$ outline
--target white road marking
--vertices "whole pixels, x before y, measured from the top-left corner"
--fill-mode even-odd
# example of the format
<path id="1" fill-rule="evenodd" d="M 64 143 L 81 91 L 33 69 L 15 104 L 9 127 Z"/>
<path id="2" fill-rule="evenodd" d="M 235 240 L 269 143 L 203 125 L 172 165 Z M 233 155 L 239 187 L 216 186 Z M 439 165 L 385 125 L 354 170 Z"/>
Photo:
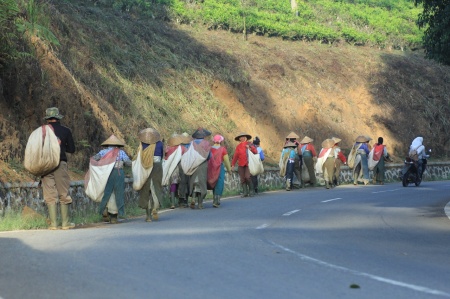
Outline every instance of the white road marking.
<path id="1" fill-rule="evenodd" d="M 285 216 L 289 216 L 295 213 L 301 211 L 299 210 L 295 210 L 288 212 L 282 215 Z"/>
<path id="2" fill-rule="evenodd" d="M 393 190 L 388 190 L 380 191 L 372 192 L 373 194 L 376 193 L 378 193 L 391 192 L 396 191 L 401 189 L 391 189 Z"/>
<path id="3" fill-rule="evenodd" d="M 447 297 L 450 297 L 450 293 L 445 292 L 421 286 L 398 281 L 383 277 L 367 273 L 328 263 L 324 261 L 313 258 L 302 254 L 273 242 L 269 241 L 272 245 L 281 249 L 298 257 L 302 260 L 333 269 L 349 273 L 355 275 L 369 278 L 370 279 L 388 284 L 405 288 L 424 293 L 429 294 Z"/>
<path id="4" fill-rule="evenodd" d="M 264 224 L 259 226 L 255 229 L 263 229 L 269 226 L 269 224 Z"/>
<path id="5" fill-rule="evenodd" d="M 335 198 L 333 199 L 332 199 L 321 201 L 323 203 L 334 201 L 341 199 L 343 198 Z"/>

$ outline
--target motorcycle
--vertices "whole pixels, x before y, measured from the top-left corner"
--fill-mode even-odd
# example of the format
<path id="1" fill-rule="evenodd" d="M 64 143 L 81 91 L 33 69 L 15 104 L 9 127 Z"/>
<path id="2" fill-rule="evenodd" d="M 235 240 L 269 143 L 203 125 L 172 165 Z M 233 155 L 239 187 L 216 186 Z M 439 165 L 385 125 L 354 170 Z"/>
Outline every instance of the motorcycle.
<path id="1" fill-rule="evenodd" d="M 422 180 L 422 176 L 426 168 L 427 163 L 427 159 L 423 159 L 422 160 L 422 167 L 420 175 L 419 172 L 419 161 L 415 161 L 410 158 L 411 157 L 406 157 L 404 161 L 404 166 L 402 170 L 402 183 L 403 187 L 408 187 L 409 184 L 415 184 L 415 186 L 419 186 L 420 185 Z M 429 155 L 426 155 L 428 159 Z M 431 149 L 428 151 L 431 152 Z"/>

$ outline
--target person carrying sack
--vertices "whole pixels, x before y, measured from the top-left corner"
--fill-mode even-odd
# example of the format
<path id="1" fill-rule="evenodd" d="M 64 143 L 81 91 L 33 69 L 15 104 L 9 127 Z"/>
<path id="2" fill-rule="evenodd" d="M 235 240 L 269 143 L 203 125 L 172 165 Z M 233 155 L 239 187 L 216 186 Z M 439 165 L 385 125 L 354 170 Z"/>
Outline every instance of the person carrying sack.
<path id="1" fill-rule="evenodd" d="M 60 160 L 59 164 L 55 169 L 41 177 L 41 182 L 43 190 L 43 194 L 45 202 L 48 208 L 50 223 L 48 229 L 53 230 L 58 230 L 57 215 L 57 203 L 60 202 L 61 218 L 62 223 L 61 228 L 64 230 L 70 229 L 75 227 L 74 223 L 70 223 L 69 216 L 69 206 L 72 202 L 72 199 L 69 194 L 70 180 L 67 163 L 67 157 L 66 153 L 75 153 L 75 146 L 71 130 L 66 127 L 61 125 L 60 120 L 64 117 L 59 113 L 59 109 L 55 107 L 46 109 L 46 115 L 44 118 L 53 129 L 60 147 Z"/>
<path id="2" fill-rule="evenodd" d="M 120 148 L 125 146 L 125 143 L 114 135 L 112 135 L 100 145 L 107 147 L 96 154 L 92 159 L 98 162 L 102 160 L 107 164 L 114 164 L 111 168 L 110 172 L 104 188 L 104 192 L 99 207 L 99 213 L 105 218 L 109 215 L 109 222 L 112 224 L 118 224 L 118 215 L 123 216 L 124 214 L 125 177 L 124 171 L 123 169 L 124 165 L 131 166 L 131 161 L 128 155 Z M 91 181 L 90 180 L 89 184 L 96 183 Z M 90 164 L 95 164 L 92 160 Z"/>
<path id="3" fill-rule="evenodd" d="M 191 197 L 190 206 L 191 209 L 195 209 L 196 201 L 198 209 L 203 209 L 203 202 L 207 194 L 207 183 L 208 163 L 211 153 L 211 144 L 207 139 L 212 133 L 206 129 L 199 127 L 192 135 L 192 140 L 186 153 L 182 155 L 181 166 L 183 168 L 183 172 L 188 176 L 189 186 L 189 196 Z"/>
<path id="4" fill-rule="evenodd" d="M 251 190 L 253 190 L 250 171 L 248 165 L 248 156 L 247 150 L 249 150 L 254 154 L 258 154 L 256 147 L 249 141 L 252 137 L 251 135 L 244 133 L 239 133 L 235 138 L 235 140 L 240 142 L 236 147 L 232 160 L 231 165 L 232 169 L 237 162 L 238 166 L 238 171 L 240 178 L 241 185 L 243 190 L 243 197 L 247 197 L 251 195 Z"/>
<path id="5" fill-rule="evenodd" d="M 133 174 L 133 186 L 134 190 L 139 191 L 139 207 L 146 210 L 146 222 L 159 220 L 158 211 L 163 194 L 162 184 L 163 172 L 162 162 L 164 154 L 164 146 L 159 132 L 152 128 L 147 128 L 140 131 L 138 135 L 140 142 L 137 158 L 133 162 L 132 170 Z"/>

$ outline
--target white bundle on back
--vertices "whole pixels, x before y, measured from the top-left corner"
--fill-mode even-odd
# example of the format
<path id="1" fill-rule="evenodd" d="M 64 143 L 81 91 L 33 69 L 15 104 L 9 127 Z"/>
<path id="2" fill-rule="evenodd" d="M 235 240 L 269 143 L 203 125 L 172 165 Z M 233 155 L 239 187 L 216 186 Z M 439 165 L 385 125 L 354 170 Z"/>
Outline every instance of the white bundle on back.
<path id="1" fill-rule="evenodd" d="M 50 125 L 43 125 L 32 132 L 28 140 L 25 151 L 24 166 L 30 173 L 36 176 L 43 176 L 58 167 L 60 160 L 60 147 L 58 139 Z"/>

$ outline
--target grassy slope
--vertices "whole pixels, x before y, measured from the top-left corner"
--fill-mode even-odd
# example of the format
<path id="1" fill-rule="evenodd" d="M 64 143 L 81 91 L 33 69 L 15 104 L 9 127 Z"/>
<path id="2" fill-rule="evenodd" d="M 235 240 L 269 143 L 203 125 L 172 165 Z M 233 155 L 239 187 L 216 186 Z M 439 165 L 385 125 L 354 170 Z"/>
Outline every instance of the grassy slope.
<path id="1" fill-rule="evenodd" d="M 39 62 L 29 62 L 27 69 L 16 69 L 16 81 L 6 80 L 5 84 L 11 97 L 16 99 L 16 106 L 5 103 L 2 108 L 14 116 L 14 122 L 4 114 L 2 124 L 14 123 L 10 130 L 15 137 L 16 150 L 10 154 L 20 160 L 29 132 L 41 123 L 45 108 L 56 104 L 65 116 L 64 121 L 73 131 L 80 151 L 71 157 L 71 166 L 86 169 L 89 156 L 99 149 L 99 144 L 113 132 L 127 140 L 129 153 L 133 153 L 137 145 L 136 135 L 139 130 L 148 126 L 156 127 L 166 139 L 174 132 L 192 132 L 200 125 L 223 135 L 230 150 L 236 146 L 233 137 L 242 131 L 261 137 L 263 147 L 272 161 L 277 161 L 284 137 L 292 130 L 302 136 L 307 135 L 315 139 L 316 148 L 320 148 L 321 141 L 332 136 L 343 138 L 342 146 L 348 149 L 357 135 L 384 136 L 390 152 L 402 157 L 411 140 L 419 134 L 424 136 L 427 144 L 441 155 L 449 155 L 449 134 L 450 68 L 423 59 L 421 53 L 380 51 L 375 49 L 340 45 L 331 46 L 315 43 L 289 42 L 250 35 L 246 43 L 241 36 L 222 31 L 209 31 L 200 26 L 184 26 L 153 20 L 144 20 L 133 16 L 92 6 L 91 2 L 74 0 L 69 2 L 54 1 L 51 10 L 53 29 L 62 44 L 58 49 L 48 49 L 36 39 L 34 43 Z M 2 140 L 2 147 L 11 147 L 12 141 Z"/>

